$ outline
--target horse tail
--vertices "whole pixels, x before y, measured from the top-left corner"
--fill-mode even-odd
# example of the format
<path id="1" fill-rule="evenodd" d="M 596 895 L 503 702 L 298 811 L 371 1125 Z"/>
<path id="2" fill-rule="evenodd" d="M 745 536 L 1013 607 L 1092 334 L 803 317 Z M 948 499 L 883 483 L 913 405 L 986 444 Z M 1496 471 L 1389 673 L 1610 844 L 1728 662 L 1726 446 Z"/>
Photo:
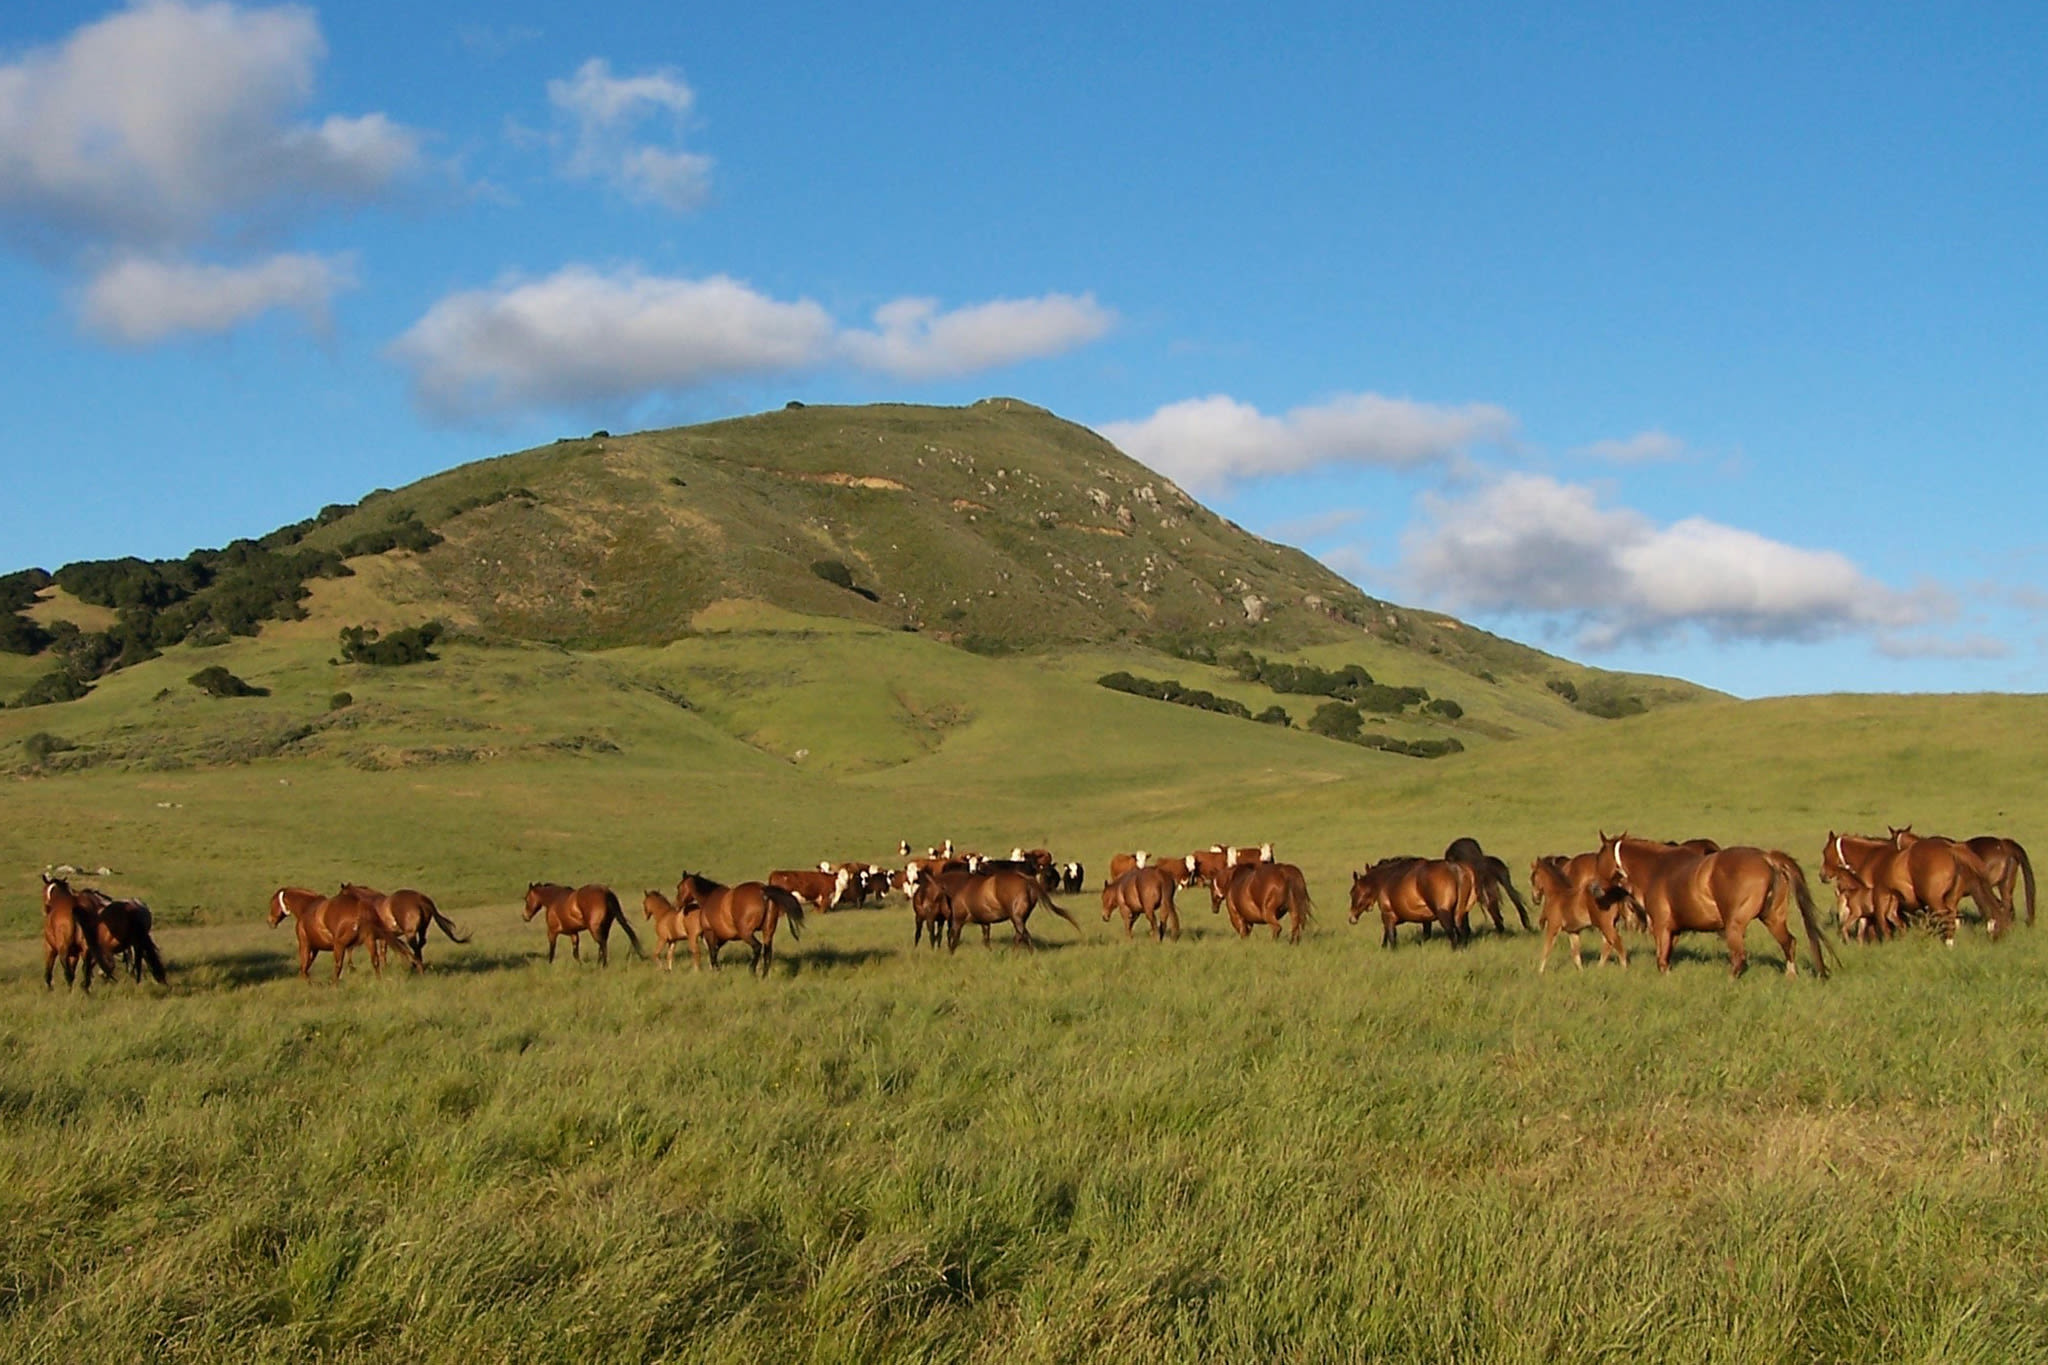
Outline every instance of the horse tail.
<path id="1" fill-rule="evenodd" d="M 1503 861 L 1496 857 L 1488 857 L 1489 869 L 1514 906 L 1524 930 L 1533 932 L 1534 927 L 1531 921 L 1527 906 L 1515 887 L 1509 868 Z"/>
<path id="2" fill-rule="evenodd" d="M 792 938 L 800 940 L 802 927 L 805 922 L 805 912 L 801 898 L 786 892 L 779 897 L 771 896 L 770 902 L 771 908 L 779 906 L 783 916 L 788 919 Z"/>
<path id="3" fill-rule="evenodd" d="M 618 897 L 609 887 L 604 889 L 606 910 L 609 916 L 626 934 L 636 956 L 644 959 L 646 954 L 636 932 L 624 913 Z"/>
<path id="4" fill-rule="evenodd" d="M 139 930 L 135 942 L 136 951 L 158 984 L 167 986 L 167 974 L 158 949 L 148 929 L 145 927 Z"/>
<path id="5" fill-rule="evenodd" d="M 1054 901 L 1050 894 L 1045 892 L 1041 889 L 1039 893 L 1039 900 L 1051 911 L 1067 921 L 1077 932 L 1082 932 L 1082 927 L 1067 910 Z"/>
<path id="6" fill-rule="evenodd" d="M 1824 951 L 1823 939 L 1817 917 L 1817 909 L 1804 873 L 1798 862 L 1785 852 L 1772 850 L 1766 856 L 1775 873 L 1784 877 L 1788 883 L 1798 906 L 1819 977 L 1826 980 L 1830 974 Z"/>
<path id="7" fill-rule="evenodd" d="M 2029 858 L 2023 847 L 2017 840 L 2006 839 L 2008 848 L 2020 867 L 2024 879 L 2026 895 L 2026 923 L 2031 929 L 2035 922 L 2035 910 L 2036 888 L 2035 875 Z"/>
<path id="8" fill-rule="evenodd" d="M 1306 885 L 1305 877 L 1298 866 L 1290 864 L 1290 870 L 1287 877 L 1290 896 L 1295 913 L 1305 928 L 1313 923 L 1313 902 Z"/>
<path id="9" fill-rule="evenodd" d="M 438 907 L 431 897 L 422 895 L 421 899 L 432 921 L 450 941 L 459 944 L 467 944 L 469 940 L 468 936 L 459 934 L 452 922 L 439 911 Z"/>

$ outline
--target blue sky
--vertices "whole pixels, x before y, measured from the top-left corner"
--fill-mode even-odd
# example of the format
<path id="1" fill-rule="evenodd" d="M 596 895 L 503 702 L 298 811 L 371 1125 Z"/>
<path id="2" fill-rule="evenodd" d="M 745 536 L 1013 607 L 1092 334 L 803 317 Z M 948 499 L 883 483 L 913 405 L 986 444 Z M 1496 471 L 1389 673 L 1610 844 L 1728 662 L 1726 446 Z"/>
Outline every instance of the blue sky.
<path id="1" fill-rule="evenodd" d="M 2047 156 L 2043 7 L 1715 6 L 1672 17 L 1637 6 L 725 6 L 457 5 L 24 4 L 0 19 L 0 362 L 12 565 L 215 545 L 459 462 L 574 433 L 686 422 L 805 401 L 1029 399 L 1102 430 L 1245 526 L 1304 545 L 1381 597 L 1440 608 L 1592 663 L 1683 674 L 1745 695 L 1844 689 L 2034 689 L 2048 683 L 2041 435 L 2048 427 Z"/>

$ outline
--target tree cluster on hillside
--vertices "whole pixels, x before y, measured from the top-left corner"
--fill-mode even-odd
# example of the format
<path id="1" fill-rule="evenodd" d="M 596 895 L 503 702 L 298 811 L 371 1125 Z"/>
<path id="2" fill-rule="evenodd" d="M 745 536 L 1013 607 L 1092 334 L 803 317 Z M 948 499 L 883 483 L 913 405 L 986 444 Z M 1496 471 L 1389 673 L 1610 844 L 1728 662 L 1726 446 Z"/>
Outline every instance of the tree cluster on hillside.
<path id="1" fill-rule="evenodd" d="M 1243 703 L 1202 690 L 1186 687 L 1177 680 L 1158 680 L 1143 678 L 1120 670 L 1103 675 L 1097 679 L 1099 685 L 1109 689 L 1249 720 L 1254 719 L 1252 712 Z"/>
<path id="2" fill-rule="evenodd" d="M 1322 703 L 1308 722 L 1308 730 L 1326 737 L 1378 750 L 1416 758 L 1437 758 L 1464 751 L 1464 745 L 1455 738 L 1405 740 L 1367 729 L 1362 714 L 1356 705 L 1338 701 Z"/>
<path id="3" fill-rule="evenodd" d="M 384 636 L 374 627 L 358 626 L 344 628 L 340 633 L 341 656 L 339 661 L 385 667 L 394 667 L 435 660 L 439 657 L 431 652 L 431 646 L 445 634 L 445 626 L 439 621 L 430 621 L 420 626 L 401 629 Z"/>
<path id="4" fill-rule="evenodd" d="M 1429 691 L 1417 686 L 1391 686 L 1377 682 L 1364 667 L 1352 663 L 1331 671 L 1312 664 L 1296 664 L 1272 660 L 1246 651 L 1221 656 L 1216 662 L 1231 669 L 1243 681 L 1259 683 L 1281 693 L 1331 697 L 1379 714 L 1397 714 L 1407 707 L 1431 702 Z M 1456 712 L 1436 707 L 1436 713 L 1454 719 L 1462 715 L 1462 708 L 1447 700 L 1444 705 Z"/>
<path id="5" fill-rule="evenodd" d="M 53 581 L 46 571 L 36 568 L 0 576 L 0 652 L 31 655 L 39 652 L 49 644 L 51 638 L 48 631 L 22 613 L 36 601 L 37 595 Z"/>

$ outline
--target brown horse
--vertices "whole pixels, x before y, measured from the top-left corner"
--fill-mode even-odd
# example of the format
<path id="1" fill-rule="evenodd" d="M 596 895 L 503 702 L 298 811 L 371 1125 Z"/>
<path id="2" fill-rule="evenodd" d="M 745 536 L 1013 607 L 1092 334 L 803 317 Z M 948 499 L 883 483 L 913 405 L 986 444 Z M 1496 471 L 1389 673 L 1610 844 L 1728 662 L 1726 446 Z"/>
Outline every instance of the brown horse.
<path id="1" fill-rule="evenodd" d="M 91 899 L 97 922 L 97 940 L 103 957 L 127 962 L 135 982 L 140 984 L 145 967 L 160 985 L 167 984 L 166 970 L 152 936 L 153 914 L 145 903 L 134 899 L 112 900 L 97 890 L 87 889 L 77 894 Z"/>
<path id="2" fill-rule="evenodd" d="M 1524 930 L 1533 930 L 1527 907 L 1514 885 L 1507 865 L 1499 858 L 1486 854 L 1476 839 L 1461 836 L 1445 849 L 1444 860 L 1463 864 L 1471 868 L 1475 878 L 1478 903 L 1486 910 L 1497 932 L 1506 932 L 1499 898 L 1504 893 L 1513 904 Z"/>
<path id="3" fill-rule="evenodd" d="M 725 943 L 744 940 L 752 952 L 751 971 L 764 978 L 769 974 L 773 956 L 773 939 L 780 919 L 789 918 L 792 937 L 799 937 L 804 920 L 803 902 L 789 890 L 751 881 L 728 887 L 700 875 L 685 873 L 677 885 L 676 910 L 684 935 L 688 938 L 694 967 L 701 968 L 700 944 L 708 945 L 709 964 L 716 970 L 719 952 Z M 673 940 L 669 940 L 671 961 L 673 956 Z"/>
<path id="4" fill-rule="evenodd" d="M 1959 904 L 1965 894 L 1977 902 L 1990 937 L 1999 937 L 2010 922 L 2010 907 L 1999 898 L 1989 870 L 1971 847 L 1940 836 L 1920 836 L 1907 829 L 1893 831 L 1893 847 L 1878 855 L 1868 867 L 1866 879 L 1881 904 L 1887 897 L 1896 897 L 1901 905 L 1922 909 L 1934 918 L 1946 942 L 1952 946 L 1959 919 Z"/>
<path id="5" fill-rule="evenodd" d="M 1382 947 L 1392 949 L 1398 945 L 1398 925 L 1406 923 L 1422 923 L 1425 935 L 1431 925 L 1441 926 L 1453 947 L 1460 946 L 1469 939 L 1469 913 L 1476 896 L 1477 877 L 1467 863 L 1399 856 L 1379 860 L 1363 872 L 1353 872 L 1349 922 L 1355 925 L 1362 916 L 1378 909 L 1383 923 Z"/>
<path id="6" fill-rule="evenodd" d="M 405 889 L 386 894 L 358 884 L 344 883 L 341 889 L 370 903 L 387 929 L 412 944 L 416 969 L 424 970 L 424 950 L 430 927 L 438 927 L 451 942 L 464 945 L 469 942 L 439 910 L 432 898 L 417 890 Z M 382 957 L 381 944 L 372 944 L 373 956 Z"/>
<path id="7" fill-rule="evenodd" d="M 2002 903 L 2006 906 L 2009 919 L 2015 905 L 2014 894 L 2016 880 L 2023 875 L 2026 893 L 2025 923 L 2031 928 L 2035 922 L 2036 885 L 2034 872 L 2027 852 L 2016 840 L 2000 836 L 1988 836 L 1970 838 L 1965 845 L 1982 861 Z"/>
<path id="8" fill-rule="evenodd" d="M 1213 914 L 1227 907 L 1231 924 L 1241 939 L 1249 936 L 1253 924 L 1269 924 L 1275 941 L 1280 937 L 1282 916 L 1292 916 L 1290 942 L 1298 944 L 1305 926 L 1312 921 L 1312 903 L 1300 867 L 1284 862 L 1263 862 L 1235 864 L 1210 881 Z"/>
<path id="9" fill-rule="evenodd" d="M 338 982 L 349 957 L 357 946 L 368 943 L 381 948 L 394 946 L 418 964 L 410 944 L 387 928 L 370 902 L 345 892 L 329 898 L 304 888 L 285 887 L 272 894 L 267 919 L 273 929 L 289 914 L 294 918 L 299 950 L 301 977 L 309 982 L 312 963 L 320 952 L 330 952 L 334 961 L 334 979 Z M 372 952 L 372 971 L 381 976 L 382 951 Z"/>
<path id="10" fill-rule="evenodd" d="M 608 936 L 614 924 L 625 932 L 637 957 L 646 955 L 615 894 L 607 887 L 593 883 L 575 889 L 551 883 L 531 883 L 526 894 L 523 917 L 528 922 L 545 909 L 548 938 L 547 961 L 554 962 L 558 938 L 566 933 L 571 939 L 573 959 L 580 963 L 580 935 L 588 931 L 597 943 L 600 966 L 608 966 Z"/>
<path id="11" fill-rule="evenodd" d="M 1175 902 L 1177 879 L 1166 865 L 1132 869 L 1102 889 L 1103 920 L 1107 923 L 1118 910 L 1123 913 L 1127 940 L 1133 939 L 1135 919 L 1144 916 L 1158 940 L 1165 941 L 1169 931 L 1176 942 L 1182 932 Z"/>
<path id="12" fill-rule="evenodd" d="M 1628 957 L 1615 925 L 1616 907 L 1625 897 L 1609 891 L 1598 875 L 1598 853 L 1584 853 L 1568 858 L 1560 856 L 1539 857 L 1530 864 L 1532 894 L 1542 913 L 1544 938 L 1538 970 L 1542 974 L 1558 935 L 1567 936 L 1574 968 L 1582 968 L 1579 934 L 1587 928 L 1597 928 L 1603 940 L 1599 962 L 1604 965 L 1612 956 L 1626 969 Z"/>
<path id="13" fill-rule="evenodd" d="M 1036 947 L 1025 922 L 1040 903 L 1078 929 L 1080 924 L 1054 900 L 1037 878 L 1006 870 L 990 873 L 945 873 L 920 886 L 921 912 L 948 923 L 948 952 L 956 950 L 966 923 L 980 924 L 985 948 L 991 944 L 990 931 L 994 924 L 1008 922 L 1013 926 L 1013 944 Z"/>
<path id="14" fill-rule="evenodd" d="M 1674 936 L 1687 932 L 1720 932 L 1730 952 L 1730 975 L 1739 975 L 1746 964 L 1745 933 L 1750 921 L 1760 919 L 1784 952 L 1786 975 L 1797 975 L 1796 944 L 1787 923 L 1791 903 L 1798 904 L 1819 976 L 1829 975 L 1814 906 L 1802 868 L 1782 851 L 1737 847 L 1704 854 L 1693 848 L 1631 838 L 1625 833 L 1611 838 L 1602 834 L 1597 869 L 1601 882 L 1631 896 L 1646 913 L 1656 947 L 1659 972 L 1668 972 Z"/>
<path id="15" fill-rule="evenodd" d="M 92 971 L 96 965 L 110 982 L 116 974 L 113 963 L 101 945 L 95 901 L 82 893 L 75 893 L 65 880 L 43 875 L 45 967 L 45 989 L 53 989 L 54 967 L 61 959 L 68 988 L 76 984 L 89 993 Z M 82 981 L 75 980 L 81 964 L 84 968 Z"/>

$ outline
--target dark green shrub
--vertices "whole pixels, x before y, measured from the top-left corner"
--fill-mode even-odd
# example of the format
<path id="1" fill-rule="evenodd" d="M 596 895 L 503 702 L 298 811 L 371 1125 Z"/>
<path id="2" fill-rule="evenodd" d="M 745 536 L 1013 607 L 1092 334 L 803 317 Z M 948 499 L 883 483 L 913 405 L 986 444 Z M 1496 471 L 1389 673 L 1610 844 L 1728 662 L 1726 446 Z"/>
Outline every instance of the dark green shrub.
<path id="1" fill-rule="evenodd" d="M 1421 708 L 1423 712 L 1454 721 L 1460 719 L 1464 714 L 1462 706 L 1453 700 L 1446 698 L 1437 698 L 1424 703 Z"/>
<path id="2" fill-rule="evenodd" d="M 1569 704 L 1577 705 L 1579 697 L 1578 691 L 1573 683 L 1564 679 L 1551 679 L 1546 682 L 1546 687 Z"/>
<path id="3" fill-rule="evenodd" d="M 1252 718 L 1259 723 L 1277 725 L 1284 728 L 1291 726 L 1291 718 L 1285 709 L 1276 704 L 1267 708 Z"/>
<path id="4" fill-rule="evenodd" d="M 438 659 L 430 647 L 446 633 L 444 623 L 433 621 L 420 626 L 397 630 L 384 637 L 373 627 L 359 626 L 344 628 L 340 633 L 341 661 L 385 667 L 394 667 Z"/>
<path id="5" fill-rule="evenodd" d="M 329 711 L 336 711 L 345 709 L 352 705 L 354 701 L 353 695 L 345 690 L 334 694 L 330 697 L 329 706 Z"/>
<path id="6" fill-rule="evenodd" d="M 211 665 L 193 674 L 187 679 L 191 684 L 211 696 L 220 698 L 270 695 L 269 689 L 256 687 L 239 678 L 222 665 Z"/>
<path id="7" fill-rule="evenodd" d="M 17 699 L 14 705 L 18 707 L 31 707 L 75 700 L 89 694 L 90 685 L 67 669 L 59 668 L 44 675 L 29 686 Z"/>
<path id="8" fill-rule="evenodd" d="M 54 754 L 75 750 L 77 745 L 59 736 L 46 732 L 37 732 L 24 738 L 22 744 L 24 755 L 31 766 L 40 767 Z"/>
<path id="9" fill-rule="evenodd" d="M 849 591 L 853 590 L 855 585 L 852 573 L 848 566 L 841 561 L 834 559 L 813 561 L 810 567 L 812 573 L 821 579 Z"/>
<path id="10" fill-rule="evenodd" d="M 1362 729 L 1362 718 L 1357 708 L 1348 704 L 1334 701 L 1321 704 L 1306 726 L 1311 732 L 1331 738 L 1351 742 L 1358 742 Z"/>

